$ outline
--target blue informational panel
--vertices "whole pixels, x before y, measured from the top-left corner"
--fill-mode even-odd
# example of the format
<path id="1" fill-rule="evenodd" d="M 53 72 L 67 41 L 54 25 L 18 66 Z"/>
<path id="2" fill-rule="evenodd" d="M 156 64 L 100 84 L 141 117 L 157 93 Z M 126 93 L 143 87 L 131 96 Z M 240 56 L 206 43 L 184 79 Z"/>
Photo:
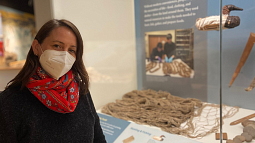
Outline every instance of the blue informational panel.
<path id="1" fill-rule="evenodd" d="M 177 143 L 200 143 L 200 142 L 192 140 L 182 136 L 176 135 L 161 131 L 161 130 L 146 126 L 141 125 L 123 120 L 110 116 L 101 113 L 97 113 L 100 119 L 100 123 L 104 134 L 108 143 L 168 143 L 172 142 Z"/>
<path id="2" fill-rule="evenodd" d="M 248 40 L 251 32 L 255 33 L 255 17 L 254 13 L 255 5 L 255 1 L 246 2 L 238 0 L 222 0 L 223 6 L 228 5 L 234 5 L 244 10 L 231 10 L 228 16 L 240 17 L 240 24 L 236 27 L 227 29 L 223 24 L 223 31 L 220 33 L 219 29 L 205 31 L 197 28 L 196 24 L 199 19 L 208 18 L 219 20 L 220 10 L 220 0 L 139 0 L 135 0 L 135 15 L 137 62 L 137 67 L 138 89 L 150 89 L 167 91 L 174 95 L 186 98 L 196 98 L 206 102 L 219 104 L 220 100 L 220 88 L 222 89 L 222 98 L 223 104 L 234 106 L 238 106 L 244 108 L 255 109 L 254 103 L 255 99 L 253 95 L 255 91 L 246 92 L 245 89 L 249 86 L 255 75 L 254 57 L 254 47 L 251 51 L 250 54 L 231 87 L 229 88 L 230 82 L 238 64 Z M 172 71 L 166 72 L 169 68 L 164 65 L 165 61 L 169 63 L 175 60 L 180 60 L 176 62 L 189 67 L 189 74 L 185 76 Z M 174 54 L 167 50 L 168 45 L 175 45 L 176 50 Z M 222 56 L 220 61 L 220 40 L 222 40 Z M 222 88 L 220 85 L 220 71 L 222 74 Z M 163 54 L 157 49 L 162 46 Z M 168 34 L 172 36 L 170 42 L 168 40 Z M 170 59 L 173 54 L 175 59 Z M 156 64 L 150 64 L 154 60 Z M 220 63 L 222 64 L 222 69 L 220 69 Z M 221 33 L 222 39 L 219 38 Z"/>
<path id="3" fill-rule="evenodd" d="M 138 85 L 138 89 L 149 89 L 169 91 L 172 94 L 177 96 L 197 98 L 207 102 L 207 33 L 202 31 L 197 30 L 195 24 L 197 19 L 203 17 L 207 17 L 207 0 L 198 1 L 190 0 L 135 0 L 135 9 L 136 31 L 137 53 Z M 173 72 L 169 74 L 164 71 L 164 62 L 171 62 L 171 57 L 174 56 L 175 63 L 180 63 L 186 67 L 188 74 L 179 73 Z M 155 60 L 157 64 L 155 67 L 150 69 L 150 63 Z M 155 56 L 154 53 L 159 53 L 163 51 L 160 56 Z M 161 45 L 162 50 L 158 51 L 158 45 Z M 175 47 L 175 51 L 171 50 Z"/>
<path id="4" fill-rule="evenodd" d="M 115 118 L 114 117 L 99 113 L 98 114 L 100 119 L 100 123 L 105 136 L 108 143 L 113 143 L 120 135 L 126 128 L 130 123 L 131 122 L 127 122 L 127 121 Z"/>

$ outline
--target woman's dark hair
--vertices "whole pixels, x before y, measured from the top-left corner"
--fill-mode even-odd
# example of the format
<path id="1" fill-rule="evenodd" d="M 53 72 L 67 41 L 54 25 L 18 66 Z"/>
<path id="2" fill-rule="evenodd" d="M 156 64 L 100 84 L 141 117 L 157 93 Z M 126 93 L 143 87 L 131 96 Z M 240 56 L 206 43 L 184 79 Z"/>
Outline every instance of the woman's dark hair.
<path id="1" fill-rule="evenodd" d="M 89 77 L 84 65 L 82 58 L 83 52 L 83 41 L 80 33 L 76 26 L 74 24 L 67 20 L 61 20 L 53 19 L 44 24 L 38 32 L 35 38 L 37 40 L 38 40 L 39 44 L 42 44 L 45 38 L 49 36 L 52 30 L 56 28 L 64 26 L 72 30 L 76 37 L 77 41 L 77 45 L 76 60 L 72 68 L 73 73 L 76 75 L 79 85 L 81 94 L 82 93 L 86 93 L 88 92 L 89 82 Z M 25 64 L 17 76 L 8 83 L 6 88 L 20 86 L 21 83 L 21 89 L 23 89 L 29 81 L 30 77 L 35 73 L 38 67 L 39 65 L 40 67 L 39 59 L 34 53 L 31 45 L 31 47 L 28 53 Z"/>
<path id="2" fill-rule="evenodd" d="M 163 46 L 161 42 L 158 42 L 157 47 L 161 49 L 162 49 Z"/>

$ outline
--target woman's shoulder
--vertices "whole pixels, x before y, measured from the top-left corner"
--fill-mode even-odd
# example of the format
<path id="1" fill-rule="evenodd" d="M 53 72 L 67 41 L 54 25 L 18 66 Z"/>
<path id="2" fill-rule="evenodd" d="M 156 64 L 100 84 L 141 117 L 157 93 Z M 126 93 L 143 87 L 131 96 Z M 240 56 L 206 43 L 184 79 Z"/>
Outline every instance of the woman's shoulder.
<path id="1" fill-rule="evenodd" d="M 17 102 L 22 102 L 22 99 L 24 99 L 24 94 L 27 92 L 25 91 L 26 89 L 21 90 L 20 87 L 10 87 L 6 89 L 0 93 L 0 106 L 4 106 L 6 104 L 15 104 Z"/>
<path id="2" fill-rule="evenodd" d="M 6 89 L 0 93 L 0 101 L 3 100 L 5 100 L 12 97 L 10 96 L 14 96 L 13 95 L 18 93 L 20 91 L 18 91 L 14 88 L 8 88 Z"/>

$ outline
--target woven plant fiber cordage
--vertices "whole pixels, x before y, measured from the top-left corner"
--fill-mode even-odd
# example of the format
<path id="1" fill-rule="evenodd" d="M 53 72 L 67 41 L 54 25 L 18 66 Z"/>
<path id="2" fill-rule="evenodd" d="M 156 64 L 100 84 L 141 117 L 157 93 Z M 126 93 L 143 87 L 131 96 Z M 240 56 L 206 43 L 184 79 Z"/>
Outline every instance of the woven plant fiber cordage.
<path id="1" fill-rule="evenodd" d="M 122 100 L 116 100 L 116 103 L 109 103 L 102 108 L 101 111 L 114 117 L 126 120 L 135 122 L 140 124 L 144 124 L 158 127 L 165 131 L 170 133 L 183 135 L 188 137 L 193 138 L 203 137 L 211 133 L 217 132 L 219 128 L 220 123 L 219 116 L 219 105 L 210 104 L 206 104 L 199 100 L 194 98 L 188 98 L 186 99 L 172 95 L 168 92 L 160 91 L 149 90 L 142 90 L 140 91 L 136 90 L 127 93 L 123 95 Z M 229 108 L 225 108 L 228 106 L 223 106 L 223 119 L 231 117 L 238 111 L 238 107 Z"/>
<path id="2" fill-rule="evenodd" d="M 160 63 L 154 62 L 150 62 L 150 63 L 146 65 L 146 72 L 149 71 L 151 73 L 153 73 L 159 70 L 161 67 Z M 154 69 L 157 65 L 158 63 L 158 68 Z M 155 70 L 152 70 L 153 69 Z"/>

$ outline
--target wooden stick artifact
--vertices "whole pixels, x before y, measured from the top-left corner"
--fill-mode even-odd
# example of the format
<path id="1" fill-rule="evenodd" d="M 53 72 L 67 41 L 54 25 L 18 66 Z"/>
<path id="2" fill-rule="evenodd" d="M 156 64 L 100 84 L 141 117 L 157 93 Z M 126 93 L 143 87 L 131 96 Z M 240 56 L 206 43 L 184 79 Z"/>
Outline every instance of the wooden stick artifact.
<path id="1" fill-rule="evenodd" d="M 128 137 L 127 139 L 123 140 L 123 143 L 130 143 L 136 139 L 132 136 Z"/>
<path id="2" fill-rule="evenodd" d="M 255 77 L 254 77 L 249 87 L 244 89 L 246 90 L 244 91 L 251 91 L 255 86 Z"/>
<path id="3" fill-rule="evenodd" d="M 237 67 L 232 77 L 231 82 L 230 82 L 229 86 L 230 88 L 235 79 L 238 75 L 242 67 L 246 61 L 253 47 L 255 40 L 255 34 L 252 32 L 251 32 L 245 48 L 239 62 Z"/>
<path id="4" fill-rule="evenodd" d="M 244 121 L 255 117 L 255 113 L 253 114 L 252 114 L 237 120 L 230 123 L 230 125 L 235 125 L 240 123 Z"/>

